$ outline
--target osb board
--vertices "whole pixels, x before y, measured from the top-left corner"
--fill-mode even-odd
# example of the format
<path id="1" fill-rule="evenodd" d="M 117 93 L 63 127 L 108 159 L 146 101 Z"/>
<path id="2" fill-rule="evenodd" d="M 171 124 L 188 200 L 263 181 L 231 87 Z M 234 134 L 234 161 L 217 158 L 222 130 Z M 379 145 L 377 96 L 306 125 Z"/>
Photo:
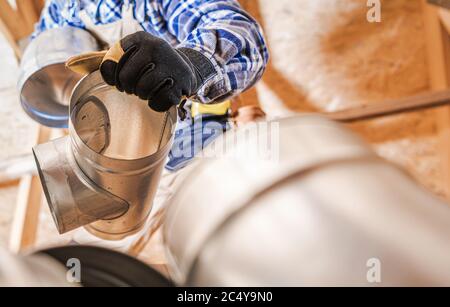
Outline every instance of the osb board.
<path id="1" fill-rule="evenodd" d="M 429 89 L 428 74 L 426 65 L 422 14 L 419 0 L 382 0 L 382 22 L 378 24 L 369 24 L 366 19 L 366 0 L 249 0 L 251 11 L 263 22 L 271 52 L 271 61 L 263 80 L 258 86 L 259 97 L 270 117 L 287 114 L 289 110 L 310 111 L 317 109 L 331 111 L 366 103 L 375 103 L 380 100 L 411 95 Z M 436 123 L 431 111 L 408 115 L 403 115 L 351 125 L 353 129 L 374 145 L 381 155 L 406 167 L 424 185 L 436 192 L 442 191 L 436 143 Z M 0 38 L 0 98 L 2 105 L 0 112 L 0 157 L 5 158 L 11 155 L 30 150 L 34 125 L 20 109 L 17 93 L 14 89 L 17 73 L 13 54 Z M 16 187 L 0 188 L 0 245 L 7 242 L 10 222 L 16 197 Z M 42 210 L 38 241 L 39 246 L 67 241 L 66 237 L 59 237 L 54 226 L 45 203 Z M 143 254 L 159 262 L 152 249 L 146 249 Z"/>
<path id="2" fill-rule="evenodd" d="M 282 115 L 288 111 L 307 112 L 316 110 L 334 111 L 365 104 L 413 95 L 429 89 L 429 83 L 422 9 L 419 0 L 382 0 L 382 19 L 380 23 L 369 23 L 366 18 L 368 9 L 366 0 L 316 0 L 312 1 L 294 0 L 260 0 L 246 2 L 252 13 L 263 25 L 271 52 L 271 60 L 267 72 L 258 88 L 259 96 L 269 114 Z M 352 129 L 373 145 L 382 156 L 407 168 L 419 182 L 440 195 L 443 189 L 437 152 L 436 121 L 433 112 L 427 111 L 413 114 L 402 115 L 350 125 Z"/>

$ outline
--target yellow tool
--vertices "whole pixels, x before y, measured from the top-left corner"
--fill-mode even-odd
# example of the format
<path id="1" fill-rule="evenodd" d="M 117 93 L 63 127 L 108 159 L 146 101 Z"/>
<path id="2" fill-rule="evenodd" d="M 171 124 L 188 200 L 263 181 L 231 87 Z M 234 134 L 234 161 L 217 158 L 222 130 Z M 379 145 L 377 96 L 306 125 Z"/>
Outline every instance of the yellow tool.
<path id="1" fill-rule="evenodd" d="M 226 115 L 228 114 L 230 109 L 231 109 L 231 103 L 230 99 L 220 103 L 208 104 L 204 104 L 196 102 L 193 102 L 191 108 L 191 114 L 192 118 L 194 118 L 198 115 L 202 114 L 215 115 L 219 116 Z"/>

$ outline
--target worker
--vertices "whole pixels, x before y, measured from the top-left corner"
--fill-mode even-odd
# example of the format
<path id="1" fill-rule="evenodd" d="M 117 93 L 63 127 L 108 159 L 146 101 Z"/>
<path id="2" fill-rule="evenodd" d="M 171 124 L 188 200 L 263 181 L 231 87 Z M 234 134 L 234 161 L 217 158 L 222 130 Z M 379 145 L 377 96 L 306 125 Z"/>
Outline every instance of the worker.
<path id="1" fill-rule="evenodd" d="M 217 107 L 209 108 L 210 114 L 194 114 L 202 120 L 202 128 L 212 121 L 218 124 L 224 129 L 228 128 L 229 103 L 227 100 L 252 86 L 261 77 L 268 60 L 268 53 L 261 29 L 257 22 L 241 8 L 237 0 L 52 0 L 47 2 L 33 36 L 37 36 L 42 32 L 52 28 L 68 26 L 86 29 L 105 47 L 119 47 L 124 51 L 118 64 L 111 61 L 104 61 L 100 70 L 106 83 L 116 86 L 118 90 L 137 95 L 141 98 L 149 101 L 149 106 L 156 111 L 166 111 L 171 105 L 178 105 L 186 96 L 191 99 L 184 107 L 189 111 L 193 101 L 208 104 L 213 104 Z M 177 150 L 184 153 L 181 157 L 172 151 L 166 168 L 174 171 L 181 168 L 200 150 L 221 133 L 213 129 L 194 129 L 194 124 L 187 111 L 187 119 L 178 125 L 175 135 L 175 147 L 187 142 L 183 139 L 188 136 L 193 140 L 192 134 L 201 133 L 203 142 L 189 144 L 192 150 Z"/>
<path id="2" fill-rule="evenodd" d="M 120 91 L 136 95 L 149 102 L 149 107 L 156 111 L 165 111 L 174 105 L 178 105 L 188 97 L 187 103 L 183 103 L 178 107 L 186 112 L 176 126 L 174 145 L 171 151 L 155 202 L 156 207 L 167 200 L 173 192 L 169 186 L 174 180 L 172 173 L 180 170 L 204 147 L 219 135 L 229 128 L 228 119 L 230 112 L 229 99 L 254 85 L 261 77 L 268 60 L 268 53 L 261 28 L 258 24 L 239 4 L 236 0 L 101 0 L 50 0 L 46 5 L 33 35 L 34 38 L 47 29 L 66 26 L 82 28 L 90 32 L 101 45 L 113 52 L 119 51 L 120 57 L 118 63 L 105 59 L 99 69 L 106 83 L 114 86 Z M 191 114 L 192 106 L 197 103 L 212 104 L 208 111 Z M 179 148 L 187 139 L 189 144 L 187 151 Z M 212 127 L 211 122 L 220 129 L 202 129 L 206 126 Z M 200 138 L 203 142 L 194 142 Z"/>

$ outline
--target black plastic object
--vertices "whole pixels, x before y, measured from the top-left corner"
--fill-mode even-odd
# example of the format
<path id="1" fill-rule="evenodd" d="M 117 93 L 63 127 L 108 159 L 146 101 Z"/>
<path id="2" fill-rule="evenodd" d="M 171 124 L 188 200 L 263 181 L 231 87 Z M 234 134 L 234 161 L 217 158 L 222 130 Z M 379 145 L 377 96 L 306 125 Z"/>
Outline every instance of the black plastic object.
<path id="1" fill-rule="evenodd" d="M 55 259 L 65 266 L 69 259 L 74 258 L 79 260 L 81 265 L 81 284 L 85 287 L 173 287 L 174 284 L 146 264 L 136 259 L 125 254 L 102 248 L 90 246 L 73 245 L 48 249 L 40 251 L 39 253 L 45 254 Z"/>

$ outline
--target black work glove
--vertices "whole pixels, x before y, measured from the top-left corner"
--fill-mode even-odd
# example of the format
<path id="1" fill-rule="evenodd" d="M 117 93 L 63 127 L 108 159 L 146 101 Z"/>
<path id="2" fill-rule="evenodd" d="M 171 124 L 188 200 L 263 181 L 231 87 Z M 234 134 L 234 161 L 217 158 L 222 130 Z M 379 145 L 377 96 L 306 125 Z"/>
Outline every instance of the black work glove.
<path id="1" fill-rule="evenodd" d="M 137 32 L 124 38 L 109 50 L 100 67 L 100 71 L 106 83 L 117 87 L 118 91 L 124 91 L 129 94 L 134 94 L 145 100 L 149 100 L 149 106 L 154 110 L 160 112 L 167 111 L 171 106 L 179 104 L 182 99 L 193 96 L 204 82 L 215 73 L 214 65 L 206 57 L 196 50 L 185 48 L 174 49 L 164 40 L 145 32 Z"/>

